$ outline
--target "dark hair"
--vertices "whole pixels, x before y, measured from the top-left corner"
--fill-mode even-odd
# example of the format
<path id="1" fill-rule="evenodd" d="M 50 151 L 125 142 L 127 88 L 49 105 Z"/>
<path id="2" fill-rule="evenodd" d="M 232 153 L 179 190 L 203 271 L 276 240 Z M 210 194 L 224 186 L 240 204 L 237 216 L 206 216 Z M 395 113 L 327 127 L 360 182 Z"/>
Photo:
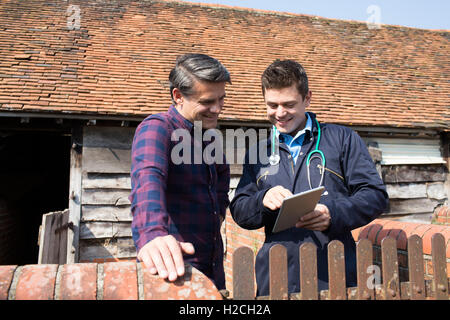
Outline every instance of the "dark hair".
<path id="1" fill-rule="evenodd" d="M 297 89 L 304 100 L 309 91 L 308 80 L 305 69 L 301 65 L 295 61 L 291 60 L 284 60 L 282 61 L 277 59 L 270 65 L 267 68 L 263 73 L 261 78 L 262 86 L 262 92 L 265 96 L 265 89 L 279 89 L 289 87 L 296 83 Z"/>
<path id="2" fill-rule="evenodd" d="M 175 67 L 171 71 L 169 76 L 170 86 L 170 93 L 173 100 L 173 89 L 177 88 L 185 95 L 191 95 L 193 92 L 193 88 L 196 80 L 211 82 L 226 82 L 231 83 L 230 75 L 227 69 L 217 60 L 205 54 L 185 54 L 177 58 Z"/>

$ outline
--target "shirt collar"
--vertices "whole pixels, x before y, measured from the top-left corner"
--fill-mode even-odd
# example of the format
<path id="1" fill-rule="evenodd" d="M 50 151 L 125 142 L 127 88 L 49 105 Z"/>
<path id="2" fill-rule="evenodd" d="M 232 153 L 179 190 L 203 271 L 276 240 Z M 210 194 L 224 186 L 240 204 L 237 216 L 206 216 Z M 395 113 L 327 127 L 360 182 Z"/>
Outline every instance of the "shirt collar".
<path id="1" fill-rule="evenodd" d="M 193 123 L 183 117 L 179 112 L 174 105 L 171 105 L 168 111 L 169 115 L 171 116 L 173 121 L 178 125 L 176 126 L 182 127 L 190 131 L 193 129 L 194 125 Z"/>
<path id="2" fill-rule="evenodd" d="M 312 131 L 312 122 L 311 118 L 308 113 L 305 113 L 307 119 L 305 127 L 301 130 L 297 132 L 297 134 L 293 137 L 290 135 L 281 133 L 280 137 L 280 133 L 277 129 L 276 132 L 277 138 L 279 138 L 281 143 L 282 142 L 287 144 L 291 144 L 292 142 L 297 140 L 301 137 L 307 132 L 305 131 Z"/>

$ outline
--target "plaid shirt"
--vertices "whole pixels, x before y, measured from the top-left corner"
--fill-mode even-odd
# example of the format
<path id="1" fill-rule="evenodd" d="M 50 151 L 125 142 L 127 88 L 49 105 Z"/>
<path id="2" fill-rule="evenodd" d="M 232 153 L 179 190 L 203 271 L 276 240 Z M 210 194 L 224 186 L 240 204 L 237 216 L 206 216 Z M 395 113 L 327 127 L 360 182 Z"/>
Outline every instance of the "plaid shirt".
<path id="1" fill-rule="evenodd" d="M 137 252 L 148 242 L 159 236 L 173 235 L 178 241 L 193 243 L 195 250 L 195 255 L 185 255 L 184 260 L 207 275 L 216 285 L 219 289 L 223 289 L 225 285 L 223 265 L 223 246 L 220 230 L 221 221 L 225 216 L 225 211 L 229 204 L 228 193 L 229 189 L 230 173 L 228 164 L 205 164 L 203 160 L 201 164 L 173 164 L 171 157 L 172 149 L 179 141 L 171 141 L 172 131 L 180 128 L 188 130 L 191 135 L 191 148 L 194 144 L 194 125 L 179 114 L 175 107 L 171 106 L 167 112 L 149 116 L 137 127 L 132 146 L 131 182 L 132 190 L 130 196 L 132 217 L 132 231 L 133 238 Z M 207 143 L 203 142 L 203 150 Z M 193 147 L 191 153 L 194 159 Z"/>

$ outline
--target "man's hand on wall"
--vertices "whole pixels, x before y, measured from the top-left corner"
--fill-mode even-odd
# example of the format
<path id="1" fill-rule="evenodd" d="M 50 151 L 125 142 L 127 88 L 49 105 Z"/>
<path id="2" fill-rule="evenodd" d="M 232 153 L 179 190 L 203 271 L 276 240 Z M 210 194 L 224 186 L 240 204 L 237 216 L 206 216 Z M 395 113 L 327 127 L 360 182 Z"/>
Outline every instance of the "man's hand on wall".
<path id="1" fill-rule="evenodd" d="M 183 257 L 183 253 L 191 255 L 195 253 L 195 249 L 191 243 L 177 241 L 171 234 L 163 237 L 157 237 L 142 247 L 138 254 L 138 259 L 143 262 L 152 274 L 159 274 L 159 276 L 170 281 L 174 281 L 179 277 L 183 276 L 185 272 Z"/>

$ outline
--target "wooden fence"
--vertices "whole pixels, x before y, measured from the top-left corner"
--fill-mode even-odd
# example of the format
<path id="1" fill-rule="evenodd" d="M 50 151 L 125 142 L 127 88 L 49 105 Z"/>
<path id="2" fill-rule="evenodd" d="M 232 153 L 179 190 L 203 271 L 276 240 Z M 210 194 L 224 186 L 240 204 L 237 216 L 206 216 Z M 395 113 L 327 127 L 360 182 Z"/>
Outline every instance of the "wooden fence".
<path id="1" fill-rule="evenodd" d="M 382 256 L 381 277 L 380 282 L 372 286 L 373 273 L 368 271 L 373 264 L 373 254 L 372 243 L 366 239 L 359 240 L 356 247 L 357 253 L 357 287 L 346 288 L 344 250 L 343 244 L 336 240 L 330 242 L 328 246 L 328 256 L 329 290 L 318 291 L 317 283 L 317 259 L 316 246 L 311 243 L 306 243 L 299 247 L 300 273 L 300 293 L 288 293 L 288 282 L 287 249 L 281 245 L 275 245 L 269 251 L 270 296 L 255 296 L 254 265 L 254 253 L 249 247 L 240 247 L 233 253 L 233 300 L 269 299 L 278 300 L 408 300 L 421 300 L 426 299 L 449 300 L 449 279 L 447 275 L 445 237 L 438 233 L 432 236 L 432 249 L 433 279 L 429 280 L 425 279 L 422 243 L 422 239 L 416 235 L 412 235 L 408 240 L 408 259 L 409 281 L 400 283 L 398 267 L 397 247 L 395 239 L 387 237 L 382 240 L 381 245 Z"/>
<path id="2" fill-rule="evenodd" d="M 39 249 L 38 264 L 65 264 L 67 260 L 67 230 L 72 227 L 69 221 L 69 210 L 67 210 L 44 214 L 42 218 L 42 224 L 40 228 L 38 241 Z"/>

